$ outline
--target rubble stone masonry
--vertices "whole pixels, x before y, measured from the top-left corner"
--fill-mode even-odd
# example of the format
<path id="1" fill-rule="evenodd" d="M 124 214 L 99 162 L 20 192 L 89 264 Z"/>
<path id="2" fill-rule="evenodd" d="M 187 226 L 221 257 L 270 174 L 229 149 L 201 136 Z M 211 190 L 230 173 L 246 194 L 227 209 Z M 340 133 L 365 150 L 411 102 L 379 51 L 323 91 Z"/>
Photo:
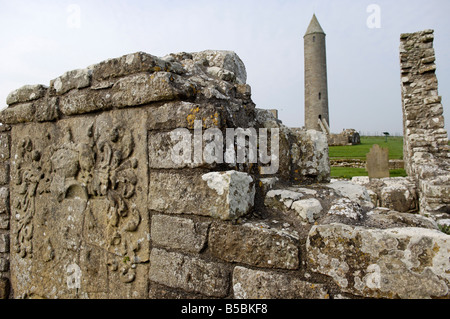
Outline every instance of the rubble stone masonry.
<path id="1" fill-rule="evenodd" d="M 434 30 L 426 30 L 421 32 L 401 34 L 400 56 L 403 116 L 404 130 L 404 153 L 405 167 L 409 176 L 415 179 L 419 190 L 420 204 L 420 213 L 427 215 L 432 215 L 436 218 L 448 218 L 450 211 L 450 157 L 447 132 L 444 125 L 442 98 L 438 93 L 438 81 L 436 75 L 436 56 L 433 48 Z"/>

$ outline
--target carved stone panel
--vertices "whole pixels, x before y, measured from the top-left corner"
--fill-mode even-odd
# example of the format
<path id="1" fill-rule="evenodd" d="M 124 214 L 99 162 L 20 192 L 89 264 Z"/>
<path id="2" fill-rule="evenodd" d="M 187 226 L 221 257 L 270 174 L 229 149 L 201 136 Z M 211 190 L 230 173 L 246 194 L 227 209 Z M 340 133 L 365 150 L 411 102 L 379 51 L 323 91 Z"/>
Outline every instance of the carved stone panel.
<path id="1" fill-rule="evenodd" d="M 129 109 L 104 113 L 90 117 L 76 117 L 52 123 L 40 123 L 15 126 L 12 131 L 11 192 L 11 244 L 12 284 L 16 297 L 73 298 L 97 297 L 144 298 L 147 294 L 146 288 L 149 253 L 149 224 L 146 206 L 148 178 L 147 167 L 145 109 Z"/>

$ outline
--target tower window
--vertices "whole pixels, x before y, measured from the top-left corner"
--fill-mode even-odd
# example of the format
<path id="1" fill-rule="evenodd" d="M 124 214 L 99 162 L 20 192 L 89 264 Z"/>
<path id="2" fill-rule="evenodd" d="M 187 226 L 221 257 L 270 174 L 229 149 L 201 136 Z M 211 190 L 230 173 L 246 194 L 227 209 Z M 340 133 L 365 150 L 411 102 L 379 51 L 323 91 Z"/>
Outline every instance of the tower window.
<path id="1" fill-rule="evenodd" d="M 322 115 L 319 115 L 318 119 L 319 117 L 319 120 L 322 120 Z"/>
<path id="2" fill-rule="evenodd" d="M 321 99 L 321 93 L 319 91 L 318 97 L 320 101 Z"/>
<path id="3" fill-rule="evenodd" d="M 317 37 L 313 36 L 313 42 L 315 42 L 316 38 Z"/>

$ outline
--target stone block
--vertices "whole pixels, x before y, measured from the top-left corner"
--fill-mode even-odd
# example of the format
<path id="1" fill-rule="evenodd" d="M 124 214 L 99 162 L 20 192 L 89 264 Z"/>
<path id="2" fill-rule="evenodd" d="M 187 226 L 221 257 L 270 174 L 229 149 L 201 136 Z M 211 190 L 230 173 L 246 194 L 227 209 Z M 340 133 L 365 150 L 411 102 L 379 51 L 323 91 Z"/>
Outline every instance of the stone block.
<path id="1" fill-rule="evenodd" d="M 328 215 L 340 216 L 346 219 L 356 220 L 360 220 L 363 216 L 361 206 L 355 202 L 347 198 L 341 198 L 334 200 L 331 204 L 330 208 L 328 211 Z"/>
<path id="2" fill-rule="evenodd" d="M 1 214 L 0 217 L 0 230 L 9 230 L 10 223 L 10 219 L 9 215 Z"/>
<path id="3" fill-rule="evenodd" d="M 50 81 L 50 89 L 52 93 L 59 95 L 63 94 L 73 89 L 81 89 L 90 86 L 91 80 L 92 70 L 87 68 L 85 69 L 80 69 L 69 71 L 65 73 L 61 76 L 55 79 Z"/>
<path id="4" fill-rule="evenodd" d="M 194 62 L 201 65 L 211 68 L 209 73 L 213 73 L 213 77 L 214 76 L 220 77 L 220 79 L 232 81 L 234 80 L 240 84 L 245 84 L 247 79 L 247 75 L 244 63 L 242 61 L 237 54 L 231 51 L 211 50 L 207 50 L 200 52 L 194 53 L 192 54 Z"/>
<path id="5" fill-rule="evenodd" d="M 148 261 L 150 253 L 150 226 L 149 215 L 146 207 L 148 194 L 146 110 L 137 108 L 98 113 L 88 116 L 71 116 L 54 122 L 32 123 L 25 125 L 15 125 L 11 132 L 11 153 L 15 161 L 11 161 L 11 231 L 11 270 L 11 281 L 15 292 L 18 296 L 34 294 L 39 297 L 73 298 L 78 290 L 67 286 L 67 267 L 74 273 L 81 272 L 78 291 L 79 295 L 125 298 L 144 298 L 148 293 Z M 64 98 L 78 92 L 73 90 L 60 97 Z M 23 281 L 24 274 L 29 274 L 28 280 Z"/>
<path id="6" fill-rule="evenodd" d="M 82 90 L 74 90 L 69 92 L 63 96 L 60 97 L 59 102 L 59 108 L 63 115 L 73 115 L 106 110 L 112 108 L 112 96 L 108 90 L 96 90 L 84 89 Z"/>
<path id="7" fill-rule="evenodd" d="M 31 102 L 26 103 L 22 103 L 16 104 L 5 109 L 0 112 L 0 121 L 5 124 L 14 124 L 25 123 L 34 121 L 35 117 L 35 109 L 36 111 L 35 103 Z"/>
<path id="8" fill-rule="evenodd" d="M 330 169 L 328 153 L 328 142 L 326 134 L 313 130 L 308 130 L 290 129 L 289 137 L 293 142 L 290 146 L 291 168 L 293 175 L 293 181 L 298 183 L 313 182 L 328 182 L 330 179 Z"/>
<path id="9" fill-rule="evenodd" d="M 45 95 L 48 89 L 48 87 L 38 84 L 40 85 L 26 85 L 22 87 L 11 92 L 7 97 L 6 103 L 9 105 L 20 103 L 28 102 L 39 99 Z"/>
<path id="10" fill-rule="evenodd" d="M 9 159 L 10 157 L 10 134 L 5 132 L 6 133 L 0 133 L 0 161 L 5 161 Z"/>
<path id="11" fill-rule="evenodd" d="M 210 222 L 195 222 L 191 219 L 175 217 L 176 216 L 157 215 L 153 215 L 151 222 L 151 237 L 153 245 L 166 247 L 173 249 L 177 249 L 189 252 L 199 253 L 205 246 Z"/>
<path id="12" fill-rule="evenodd" d="M 213 256 L 229 262 L 239 262 L 258 267 L 286 269 L 297 269 L 299 265 L 299 252 L 294 238 L 282 232 L 272 229 L 268 229 L 261 225 L 248 223 L 241 225 L 219 224 L 212 224 L 209 236 L 209 248 Z"/>
<path id="13" fill-rule="evenodd" d="M 59 101 L 57 97 L 49 97 L 41 99 L 35 103 L 35 117 L 36 121 L 41 122 L 48 121 L 52 121 L 58 118 L 59 114 L 58 115 L 59 105 Z"/>
<path id="14" fill-rule="evenodd" d="M 9 253 L 10 249 L 10 239 L 9 234 L 0 234 L 0 253 Z"/>
<path id="15" fill-rule="evenodd" d="M 171 64 L 155 56 L 142 52 L 137 52 L 135 53 L 129 54 L 116 58 L 109 59 L 88 67 L 88 69 L 92 70 L 92 79 L 96 82 L 125 76 L 136 73 L 147 72 L 171 71 Z"/>
<path id="16" fill-rule="evenodd" d="M 0 272 L 5 272 L 9 271 L 9 260 L 5 257 L 0 257 Z"/>
<path id="17" fill-rule="evenodd" d="M 378 228 L 383 229 L 405 227 L 425 228 L 438 230 L 437 224 L 430 218 L 417 214 L 406 213 L 402 213 L 385 208 L 379 207 L 367 213 L 367 218 L 364 222 L 367 227 Z"/>
<path id="18" fill-rule="evenodd" d="M 314 223 L 318 216 L 319 216 L 323 209 L 321 203 L 317 199 L 311 198 L 313 199 L 308 199 L 296 201 L 292 204 L 292 210 L 296 211 L 301 218 L 305 221 L 310 223 Z"/>
<path id="19" fill-rule="evenodd" d="M 235 171 L 221 172 L 215 172 L 204 174 L 199 173 L 196 171 L 190 173 L 166 172 L 151 171 L 148 201 L 148 207 L 152 210 L 169 214 L 190 214 L 208 216 L 224 220 L 231 220 L 236 219 L 248 213 L 252 208 L 254 204 L 255 188 L 252 177 L 248 174 Z"/>
<path id="20" fill-rule="evenodd" d="M 363 208 L 367 208 L 370 209 L 374 206 L 371 199 L 369 194 L 364 186 L 353 183 L 348 181 L 334 180 L 329 184 L 325 186 L 332 188 L 340 194 L 348 198 L 359 205 Z"/>
<path id="21" fill-rule="evenodd" d="M 418 207 L 418 200 L 417 195 L 415 189 L 415 185 L 407 185 L 399 183 L 388 183 L 387 185 L 381 188 L 380 195 L 380 206 L 388 208 L 395 211 L 402 212 L 408 212 L 416 210 Z"/>
<path id="22" fill-rule="evenodd" d="M 234 268 L 232 283 L 234 298 L 239 299 L 328 299 L 329 295 L 326 288 L 323 284 L 317 284 L 302 280 L 294 275 L 289 275 L 266 271 L 248 269 L 248 268 L 238 266 Z"/>
<path id="23" fill-rule="evenodd" d="M 211 104 L 199 104 L 181 101 L 167 103 L 159 107 L 156 107 L 149 109 L 147 122 L 149 130 L 167 130 L 179 128 L 183 128 L 194 129 L 194 121 L 198 120 L 202 120 L 202 128 L 206 129 L 211 128 L 224 128 L 224 118 L 222 114 L 222 110 Z"/>
<path id="24" fill-rule="evenodd" d="M 205 162 L 203 152 L 205 144 L 202 139 L 198 145 L 201 145 L 201 151 L 199 160 L 196 156 L 195 149 L 196 142 L 193 137 L 193 133 L 189 132 L 189 134 L 184 135 L 171 132 L 160 132 L 150 131 L 148 135 L 148 143 L 149 165 L 149 169 L 171 169 L 207 167 L 209 168 L 213 168 L 217 165 L 214 163 L 209 164 Z"/>
<path id="25" fill-rule="evenodd" d="M 308 267 L 311 271 L 329 276 L 335 281 L 342 291 L 365 297 L 380 298 L 420 299 L 427 298 L 448 298 L 449 294 L 450 264 L 448 253 L 450 249 L 450 236 L 436 230 L 420 228 L 394 228 L 385 230 L 356 227 L 341 224 L 317 225 L 311 229 L 306 244 Z"/>
<path id="26" fill-rule="evenodd" d="M 149 276 L 150 280 L 163 285 L 184 290 L 188 292 L 193 292 L 202 294 L 211 297 L 226 297 L 229 287 L 229 271 L 221 264 L 212 262 L 208 262 L 201 259 L 159 249 L 153 248 L 150 255 L 150 267 Z"/>
<path id="27" fill-rule="evenodd" d="M 1 187 L 0 190 L 0 214 L 9 214 L 10 208 L 9 210 L 10 203 L 9 198 L 10 200 L 9 188 L 7 187 Z"/>
<path id="28" fill-rule="evenodd" d="M 6 278 L 0 278 L 0 299 L 7 299 L 9 298 L 10 290 L 10 283 L 8 279 Z"/>
<path id="29" fill-rule="evenodd" d="M 112 106 L 119 107 L 136 106 L 146 104 L 153 102 L 177 100 L 191 97 L 195 95 L 195 86 L 178 75 L 167 72 L 158 72 L 152 74 L 144 73 L 136 74 L 125 77 L 118 80 L 111 89 L 112 99 Z"/>

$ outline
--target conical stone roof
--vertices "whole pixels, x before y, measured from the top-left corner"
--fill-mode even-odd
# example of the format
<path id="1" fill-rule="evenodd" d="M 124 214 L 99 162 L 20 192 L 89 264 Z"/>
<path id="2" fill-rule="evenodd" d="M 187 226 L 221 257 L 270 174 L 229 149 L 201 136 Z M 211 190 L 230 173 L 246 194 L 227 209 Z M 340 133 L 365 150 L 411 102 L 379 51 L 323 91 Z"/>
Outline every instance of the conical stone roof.
<path id="1" fill-rule="evenodd" d="M 320 33 L 325 34 L 319 22 L 318 22 L 317 18 L 314 13 L 308 28 L 304 36 L 315 33 Z"/>

